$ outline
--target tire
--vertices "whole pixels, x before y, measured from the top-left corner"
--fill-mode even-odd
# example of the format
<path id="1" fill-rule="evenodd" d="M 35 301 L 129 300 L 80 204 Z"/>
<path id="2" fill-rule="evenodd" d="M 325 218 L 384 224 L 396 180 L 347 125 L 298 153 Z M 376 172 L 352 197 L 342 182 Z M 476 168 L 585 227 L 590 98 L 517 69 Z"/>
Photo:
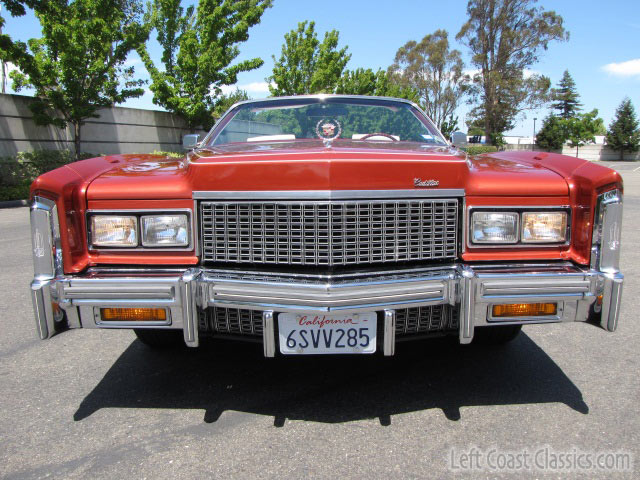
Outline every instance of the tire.
<path id="1" fill-rule="evenodd" d="M 473 341 L 473 344 L 491 346 L 503 345 L 515 339 L 521 331 L 523 325 L 505 325 L 501 326 L 481 327 L 475 329 Z"/>
<path id="2" fill-rule="evenodd" d="M 155 349 L 167 349 L 178 348 L 184 345 L 183 334 L 182 330 L 171 330 L 149 329 L 133 329 L 138 339 L 148 347 Z"/>

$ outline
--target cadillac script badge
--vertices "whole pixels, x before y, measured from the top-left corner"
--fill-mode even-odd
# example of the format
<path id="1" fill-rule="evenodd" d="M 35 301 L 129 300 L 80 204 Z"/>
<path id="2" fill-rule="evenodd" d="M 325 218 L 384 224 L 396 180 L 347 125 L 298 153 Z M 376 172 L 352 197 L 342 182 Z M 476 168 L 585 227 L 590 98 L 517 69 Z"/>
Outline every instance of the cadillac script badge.
<path id="1" fill-rule="evenodd" d="M 420 178 L 414 178 L 414 187 L 436 187 L 439 185 L 439 181 L 434 179 L 424 180 Z"/>

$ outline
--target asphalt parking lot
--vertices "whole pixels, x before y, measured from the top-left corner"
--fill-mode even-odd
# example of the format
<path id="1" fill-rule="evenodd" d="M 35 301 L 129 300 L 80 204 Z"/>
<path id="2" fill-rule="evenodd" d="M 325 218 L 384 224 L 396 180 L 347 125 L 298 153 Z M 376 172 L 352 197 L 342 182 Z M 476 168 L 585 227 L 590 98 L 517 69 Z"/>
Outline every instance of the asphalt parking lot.
<path id="1" fill-rule="evenodd" d="M 0 478 L 29 478 L 409 478 L 640 478 L 640 321 L 640 281 L 634 270 L 640 269 L 640 163 L 608 163 L 623 173 L 625 188 L 622 264 L 626 278 L 618 332 L 611 334 L 585 323 L 526 327 L 518 339 L 504 348 L 482 349 L 436 341 L 400 345 L 396 358 L 376 357 L 266 360 L 259 345 L 215 342 L 204 349 L 161 353 L 150 351 L 129 331 L 73 330 L 43 342 L 36 337 L 28 286 L 32 273 L 27 207 L 0 210 Z M 621 453 L 632 461 L 619 471 L 562 469 L 551 464 L 553 457 Z M 503 456 L 546 451 L 547 455 L 531 462 L 532 469 L 509 471 L 499 465 Z M 472 470 L 473 459 L 463 466 L 465 454 L 482 462 L 483 470 Z"/>

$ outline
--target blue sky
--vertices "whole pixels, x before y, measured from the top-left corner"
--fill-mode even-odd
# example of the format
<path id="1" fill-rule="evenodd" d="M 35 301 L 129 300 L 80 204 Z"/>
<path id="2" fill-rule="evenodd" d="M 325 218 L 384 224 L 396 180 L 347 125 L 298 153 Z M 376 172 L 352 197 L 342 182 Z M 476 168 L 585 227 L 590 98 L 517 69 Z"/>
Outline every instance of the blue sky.
<path id="1" fill-rule="evenodd" d="M 397 49 L 409 40 L 417 40 L 440 28 L 448 30 L 454 48 L 460 49 L 468 65 L 469 56 L 464 46 L 456 43 L 455 36 L 466 19 L 466 0 L 433 1 L 397 0 L 390 2 L 375 0 L 325 0 L 319 1 L 297 0 L 274 0 L 274 6 L 265 13 L 260 24 L 251 30 L 249 40 L 240 46 L 241 53 L 238 59 L 261 57 L 266 63 L 259 69 L 239 75 L 238 85 L 255 98 L 268 96 L 265 78 L 270 75 L 273 64 L 272 55 L 279 56 L 284 34 L 297 26 L 298 21 L 313 20 L 321 37 L 326 30 L 337 29 L 340 33 L 340 45 L 348 45 L 352 57 L 347 68 L 368 67 L 375 69 L 385 68 L 392 63 Z M 554 86 L 567 68 L 575 80 L 585 110 L 597 108 L 608 127 L 616 108 L 625 96 L 630 97 L 640 115 L 640 0 L 612 0 L 608 2 L 588 0 L 565 0 L 559 1 L 541 0 L 539 4 L 562 15 L 571 37 L 568 42 L 550 44 L 548 51 L 541 53 L 541 60 L 530 69 L 550 77 Z M 15 39 L 26 40 L 40 35 L 39 24 L 32 14 L 21 18 L 7 18 L 5 31 Z M 510 134 L 528 136 L 533 134 L 533 118 L 538 117 L 537 128 L 548 111 L 526 112 L 526 118 L 520 118 Z M 129 100 L 124 106 L 159 109 L 152 102 L 151 93 L 140 98 Z M 138 58 L 132 55 L 130 62 L 134 65 L 141 79 L 148 77 Z M 459 108 L 460 126 L 470 106 L 463 105 Z M 159 52 L 158 46 L 151 43 L 152 56 L 157 57 Z M 194 2 L 182 2 L 186 5 Z"/>

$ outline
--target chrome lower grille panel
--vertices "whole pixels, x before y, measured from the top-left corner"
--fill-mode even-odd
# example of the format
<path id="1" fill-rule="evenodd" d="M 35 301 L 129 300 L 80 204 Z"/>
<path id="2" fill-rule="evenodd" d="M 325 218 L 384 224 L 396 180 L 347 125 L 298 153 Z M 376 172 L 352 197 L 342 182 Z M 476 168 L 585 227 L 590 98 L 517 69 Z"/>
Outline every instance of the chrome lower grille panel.
<path id="1" fill-rule="evenodd" d="M 263 333 L 263 328 L 262 311 L 242 309 L 214 307 L 206 310 L 200 310 L 199 315 L 200 331 L 204 333 L 218 333 L 262 337 Z"/>
<path id="2" fill-rule="evenodd" d="M 251 202 L 201 201 L 200 206 L 200 221 L 203 262 L 335 266 L 425 260 L 443 260 L 456 258 L 457 253 L 459 205 L 457 199 L 417 199 L 413 200 L 314 201 Z"/>
<path id="3" fill-rule="evenodd" d="M 396 335 L 401 336 L 417 334 L 444 333 L 450 331 L 454 332 L 458 330 L 459 321 L 457 308 L 447 305 L 430 306 L 401 309 L 396 310 Z"/>
<path id="4" fill-rule="evenodd" d="M 406 336 L 418 334 L 426 334 L 456 332 L 458 328 L 458 309 L 449 305 L 437 305 L 433 306 L 408 308 L 396 310 L 396 336 Z M 259 310 L 214 307 L 199 311 L 199 328 L 201 333 L 218 334 L 226 334 L 255 337 L 263 337 L 263 312 Z"/>

